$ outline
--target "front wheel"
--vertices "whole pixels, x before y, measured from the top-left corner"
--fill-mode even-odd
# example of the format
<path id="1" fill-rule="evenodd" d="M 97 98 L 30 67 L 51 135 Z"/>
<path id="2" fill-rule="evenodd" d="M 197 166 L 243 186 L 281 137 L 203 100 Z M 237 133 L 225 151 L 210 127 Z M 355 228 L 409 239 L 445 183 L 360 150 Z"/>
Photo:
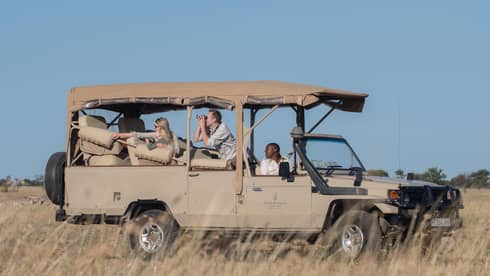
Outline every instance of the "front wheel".
<path id="1" fill-rule="evenodd" d="M 130 222 L 129 229 L 129 241 L 131 249 L 137 254 L 145 258 L 150 258 L 156 255 L 160 252 L 166 254 L 170 250 L 171 246 L 177 235 L 178 226 L 175 221 L 167 212 L 160 210 L 148 210 L 137 216 L 134 220 Z"/>
<path id="2" fill-rule="evenodd" d="M 357 258 L 362 254 L 368 252 L 376 253 L 376 251 L 380 249 L 381 239 L 381 231 L 378 222 L 378 218 L 376 214 L 372 214 L 364 211 L 348 211 L 339 218 L 335 223 L 327 232 L 327 238 L 330 244 L 330 249 L 335 253 L 340 251 L 344 255 L 350 258 Z"/>

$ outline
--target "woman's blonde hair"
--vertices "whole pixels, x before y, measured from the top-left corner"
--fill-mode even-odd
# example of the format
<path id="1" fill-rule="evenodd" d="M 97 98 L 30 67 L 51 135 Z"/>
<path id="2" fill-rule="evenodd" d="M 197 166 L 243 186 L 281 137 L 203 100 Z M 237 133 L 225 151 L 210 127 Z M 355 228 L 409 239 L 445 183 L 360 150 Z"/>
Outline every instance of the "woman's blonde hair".
<path id="1" fill-rule="evenodd" d="M 170 129 L 168 120 L 165 118 L 161 117 L 155 120 L 156 131 L 161 138 L 168 141 L 169 144 L 171 142 L 173 138 L 173 134 L 171 130 Z"/>

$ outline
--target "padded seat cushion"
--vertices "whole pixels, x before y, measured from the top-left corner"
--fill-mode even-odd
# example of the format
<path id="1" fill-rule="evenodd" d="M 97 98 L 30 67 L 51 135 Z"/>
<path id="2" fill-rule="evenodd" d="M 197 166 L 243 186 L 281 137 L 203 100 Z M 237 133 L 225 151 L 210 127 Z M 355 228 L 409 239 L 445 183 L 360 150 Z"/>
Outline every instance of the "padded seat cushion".
<path id="1" fill-rule="evenodd" d="M 214 159 L 202 159 L 199 158 L 191 160 L 191 168 L 200 169 L 229 169 L 231 164 L 230 165 L 230 160 Z"/>
<path id="2" fill-rule="evenodd" d="M 108 149 L 102 146 L 100 146 L 91 142 L 81 140 L 80 146 L 80 150 L 85 153 L 96 155 L 118 155 L 123 150 L 123 146 L 120 142 L 115 141 L 110 149 Z"/>
<path id="3" fill-rule="evenodd" d="M 102 129 L 94 127 L 80 127 L 79 133 L 78 134 L 81 139 L 85 141 L 91 142 L 98 145 L 102 146 L 108 149 L 112 148 L 113 142 L 114 144 L 114 138 L 113 140 L 112 135 L 113 133 L 105 129 Z"/>
<path id="4" fill-rule="evenodd" d="M 129 159 L 122 159 L 114 155 L 105 155 L 101 156 L 91 156 L 88 160 L 88 165 L 91 166 L 127 166 L 131 165 Z"/>
<path id="5" fill-rule="evenodd" d="M 152 150 L 149 150 L 146 144 L 137 144 L 136 147 L 135 152 L 135 156 L 142 159 L 153 161 L 165 164 L 167 164 L 171 162 L 173 157 L 174 151 L 169 148 L 156 148 Z"/>

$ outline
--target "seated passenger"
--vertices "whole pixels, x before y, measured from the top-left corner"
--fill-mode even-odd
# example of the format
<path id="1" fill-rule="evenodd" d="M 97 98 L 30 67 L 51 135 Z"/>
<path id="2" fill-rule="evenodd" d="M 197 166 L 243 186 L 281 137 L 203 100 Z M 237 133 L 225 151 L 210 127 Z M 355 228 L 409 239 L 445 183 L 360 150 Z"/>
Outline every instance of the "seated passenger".
<path id="1" fill-rule="evenodd" d="M 208 147 L 214 147 L 219 153 L 219 158 L 225 160 L 233 160 L 236 155 L 236 141 L 233 135 L 228 127 L 221 121 L 222 117 L 220 112 L 216 110 L 209 110 L 207 115 L 197 115 L 198 126 L 195 131 L 193 139 L 196 143 L 203 140 L 204 145 Z"/>
<path id="2" fill-rule="evenodd" d="M 265 159 L 261 161 L 260 166 L 260 170 L 259 174 L 262 175 L 279 175 L 279 164 L 282 162 L 289 162 L 289 161 L 286 157 L 282 157 L 280 153 L 280 148 L 278 144 L 276 143 L 270 143 L 266 145 L 265 150 Z"/>
<path id="3" fill-rule="evenodd" d="M 152 150 L 156 148 L 171 148 L 174 153 L 178 155 L 180 151 L 179 143 L 178 142 L 178 137 L 170 129 L 168 121 L 166 118 L 161 117 L 156 119 L 154 124 L 155 132 L 139 132 L 117 133 L 113 133 L 113 139 L 126 139 L 133 138 L 144 139 L 145 143 L 146 143 L 149 150 Z"/>

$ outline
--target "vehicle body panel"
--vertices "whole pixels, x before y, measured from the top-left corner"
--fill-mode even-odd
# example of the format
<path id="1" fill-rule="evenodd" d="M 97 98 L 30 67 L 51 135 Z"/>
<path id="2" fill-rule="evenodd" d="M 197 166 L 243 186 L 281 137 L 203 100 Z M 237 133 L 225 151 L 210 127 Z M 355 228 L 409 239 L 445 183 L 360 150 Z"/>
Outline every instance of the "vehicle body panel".
<path id="1" fill-rule="evenodd" d="M 186 168 L 183 166 L 168 166 L 166 167 L 70 167 L 65 169 L 65 207 L 68 215 L 92 214 L 123 215 L 130 203 L 137 200 L 154 199 L 158 199 L 164 201 L 169 207 L 173 215 L 178 219 L 183 216 L 187 206 Z"/>

